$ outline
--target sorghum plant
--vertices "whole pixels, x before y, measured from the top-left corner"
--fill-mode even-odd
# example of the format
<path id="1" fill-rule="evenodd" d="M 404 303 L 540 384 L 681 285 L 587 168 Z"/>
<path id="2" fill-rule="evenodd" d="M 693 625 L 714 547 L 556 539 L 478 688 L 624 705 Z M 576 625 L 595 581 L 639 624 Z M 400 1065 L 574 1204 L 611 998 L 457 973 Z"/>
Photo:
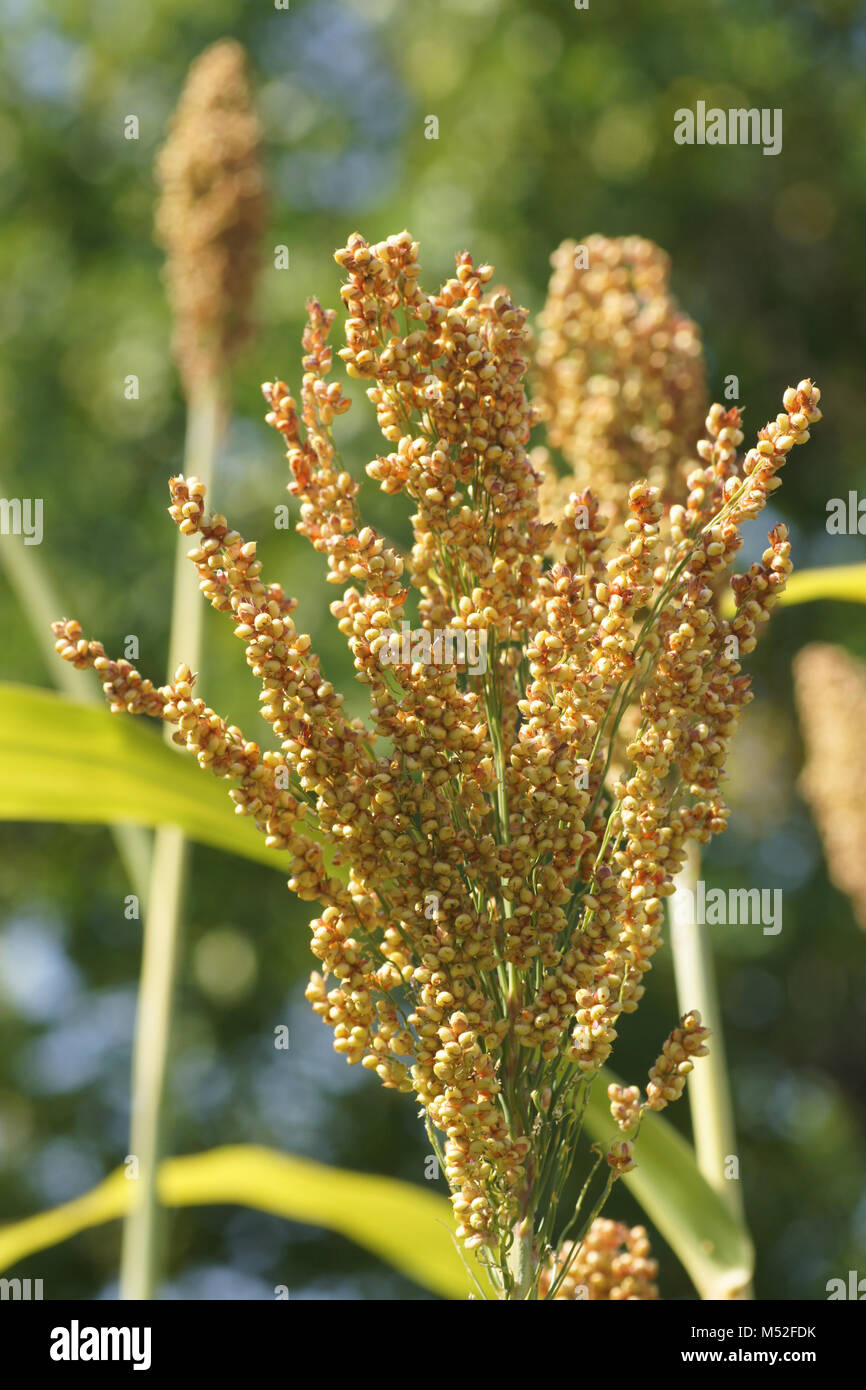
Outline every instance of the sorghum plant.
<path id="1" fill-rule="evenodd" d="M 611 1185 L 634 1164 L 632 1147 L 646 1109 L 659 1110 L 678 1097 L 707 1036 L 696 1013 L 686 1014 L 668 1037 L 645 1086 L 610 1087 L 616 1139 L 597 1150 L 576 1210 L 561 1210 L 589 1091 L 612 1050 L 620 1016 L 635 1010 L 663 930 L 664 905 L 690 839 L 703 843 L 727 825 L 722 786 L 727 748 L 750 691 L 738 659 L 751 649 L 792 568 L 785 526 L 774 527 L 762 558 L 730 581 L 736 610 L 729 620 L 707 601 L 742 545 L 739 526 L 761 512 L 793 445 L 807 441 L 821 394 L 807 379 L 784 393 L 784 408 L 741 459 L 740 411 L 712 405 L 681 502 L 667 503 L 645 478 L 623 484 L 624 540 L 608 541 L 608 522 L 591 490 L 573 492 L 555 522 L 539 519 L 539 479 L 526 452 L 534 416 L 526 390 L 530 343 L 526 314 L 504 293 L 486 293 L 493 270 L 460 253 L 456 274 L 431 296 L 419 286 L 418 244 L 405 232 L 373 246 L 356 233 L 335 257 L 347 276 L 341 293 L 348 315 L 341 357 L 350 376 L 364 381 L 389 450 L 366 466 L 383 491 L 411 499 L 414 546 L 403 556 L 360 519 L 357 479 L 339 458 L 333 424 L 351 403 L 331 373 L 333 312 L 310 300 L 300 405 L 281 381 L 266 384 L 267 420 L 285 440 L 300 529 L 327 562 L 328 580 L 343 591 L 331 607 L 370 699 L 369 720 L 351 719 L 292 616 L 296 602 L 261 576 L 255 548 L 207 506 L 204 486 L 195 477 L 171 479 L 171 515 L 187 537 L 205 597 L 236 624 L 275 742 L 264 750 L 204 704 L 185 665 L 159 689 L 66 620 L 54 624 L 60 656 L 100 672 L 111 709 L 161 717 L 204 768 L 235 782 L 232 799 L 291 863 L 290 889 L 322 907 L 312 924 L 312 950 L 321 963 L 306 992 L 348 1062 L 375 1070 L 385 1086 L 416 1096 L 451 1189 L 460 1241 L 482 1259 L 501 1298 L 578 1297 L 578 1276 L 591 1297 L 654 1297 L 645 1234 L 597 1219 Z M 458 661 L 405 660 L 390 639 L 414 589 L 421 631 L 485 632 L 486 669 L 472 673 Z M 634 732 L 620 749 L 616 735 L 630 710 Z"/>
<path id="2" fill-rule="evenodd" d="M 266 203 L 259 125 L 252 101 L 245 51 L 235 40 L 219 40 L 193 61 L 155 171 L 161 192 L 156 212 L 156 236 L 166 252 L 164 276 L 173 318 L 172 347 L 187 408 L 184 468 L 210 485 L 230 400 L 229 369 L 251 332 L 253 296 Z M 158 826 L 150 862 L 133 1059 L 130 1148 L 140 1161 L 140 1179 L 125 1223 L 120 1286 L 125 1299 L 150 1297 L 158 1269 L 157 1167 L 165 1142 L 165 1086 L 169 1056 L 175 973 L 179 962 L 187 844 L 181 831 L 170 824 Z M 201 649 L 202 605 L 179 535 L 169 641 L 169 672 L 183 659 L 198 667 L 205 664 Z"/>

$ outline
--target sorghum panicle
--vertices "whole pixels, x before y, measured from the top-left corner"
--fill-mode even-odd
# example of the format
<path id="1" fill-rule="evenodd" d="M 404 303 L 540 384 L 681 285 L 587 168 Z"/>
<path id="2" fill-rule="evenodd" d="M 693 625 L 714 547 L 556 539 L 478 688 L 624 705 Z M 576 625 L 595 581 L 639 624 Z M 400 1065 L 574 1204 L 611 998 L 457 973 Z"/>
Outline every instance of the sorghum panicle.
<path id="1" fill-rule="evenodd" d="M 292 861 L 290 886 L 302 899 L 320 901 L 311 948 L 321 964 L 307 990 L 314 1010 L 333 1028 L 336 1050 L 419 1100 L 449 1183 L 462 1242 L 482 1250 L 506 1297 L 554 1296 L 573 1270 L 597 1270 L 609 1297 L 648 1297 L 655 1268 L 645 1264 L 643 1240 L 589 1217 L 566 1253 L 555 1256 L 557 1207 L 580 1133 L 585 1094 L 612 1050 L 620 1017 L 636 1008 L 661 937 L 665 905 L 689 839 L 704 842 L 727 825 L 721 785 L 729 742 L 750 693 L 738 656 L 752 647 L 792 568 L 786 527 L 774 526 L 764 556 L 733 582 L 735 612 L 728 621 L 707 600 L 741 548 L 740 525 L 761 511 L 790 452 L 820 417 L 818 388 L 802 380 L 741 461 L 740 413 L 713 405 L 680 503 L 667 505 L 658 486 L 637 477 L 626 486 L 622 540 L 604 545 L 606 523 L 590 490 L 576 492 L 553 524 L 540 520 L 537 477 L 526 451 L 534 416 L 525 390 L 531 343 L 526 314 L 504 293 L 485 292 L 493 271 L 461 253 L 455 275 L 430 296 L 420 286 L 417 243 L 405 232 L 372 246 L 356 233 L 335 257 L 345 272 L 346 343 L 339 353 L 350 376 L 365 381 L 387 447 L 366 469 L 386 493 L 404 492 L 414 506 L 412 551 L 404 557 L 361 520 L 358 481 L 340 461 L 332 426 L 350 403 L 331 376 L 333 312 L 310 300 L 299 404 L 280 381 L 265 385 L 269 423 L 284 437 L 302 532 L 327 561 L 328 579 L 343 591 L 330 607 L 371 700 L 369 721 L 347 718 L 281 588 L 263 581 L 255 548 L 206 506 L 205 489 L 194 477 L 171 479 L 171 515 L 196 544 L 190 554 L 209 602 L 232 617 L 277 745 L 265 753 L 196 698 L 187 668 L 160 690 L 83 638 L 75 621 L 55 624 L 60 655 L 101 672 L 112 708 L 162 717 L 204 766 L 236 782 L 233 800 Z M 643 1111 L 675 1099 L 707 1033 L 693 1013 L 682 1018 L 651 1072 L 644 1103 L 636 1087 L 614 1090 L 615 1139 L 597 1151 L 603 1192 L 634 1164 L 632 1148 Z M 404 620 L 410 588 L 416 591 L 422 632 L 477 630 L 487 636 L 486 669 L 474 675 L 460 661 L 380 660 L 390 632 Z M 556 530 L 561 558 L 546 559 Z M 615 743 L 625 726 L 630 732 L 614 762 Z"/>
<path id="2" fill-rule="evenodd" d="M 627 518 L 626 498 L 629 485 L 642 477 L 659 488 L 664 502 L 674 501 L 681 494 L 707 407 L 706 369 L 698 326 L 679 309 L 669 290 L 670 260 L 654 243 L 639 237 L 608 238 L 594 234 L 583 243 L 564 241 L 551 256 L 553 270 L 546 304 L 542 314 L 534 377 L 535 396 L 550 444 L 559 451 L 573 475 L 561 479 L 543 454 L 534 456 L 542 471 L 541 505 L 544 516 L 558 517 L 571 490 L 589 486 L 616 527 Z"/>
<path id="3" fill-rule="evenodd" d="M 162 190 L 156 218 L 156 236 L 166 252 L 165 277 L 174 320 L 173 350 L 187 397 L 224 368 L 250 335 L 250 309 L 258 262 L 258 242 L 264 224 L 266 200 L 260 150 L 260 127 L 252 105 L 245 51 L 235 40 L 222 40 L 208 47 L 192 64 L 167 140 L 158 157 L 157 176 Z"/>

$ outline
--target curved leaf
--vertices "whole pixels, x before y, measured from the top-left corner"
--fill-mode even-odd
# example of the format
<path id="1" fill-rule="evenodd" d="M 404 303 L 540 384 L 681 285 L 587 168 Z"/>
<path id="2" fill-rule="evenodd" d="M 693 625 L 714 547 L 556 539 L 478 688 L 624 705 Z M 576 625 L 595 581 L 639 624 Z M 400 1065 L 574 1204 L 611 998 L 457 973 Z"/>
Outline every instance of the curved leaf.
<path id="1" fill-rule="evenodd" d="M 692 1148 L 666 1120 L 651 1112 L 644 1117 L 635 1147 L 636 1168 L 623 1179 L 649 1218 L 680 1259 L 703 1300 L 739 1298 L 750 1283 L 754 1267 L 754 1249 L 747 1231 L 700 1173 Z M 607 1100 L 607 1086 L 619 1080 L 605 1068 L 594 1085 L 584 1120 L 596 1140 L 609 1140 L 614 1128 Z"/>
<path id="2" fill-rule="evenodd" d="M 789 604 L 824 599 L 866 603 L 866 563 L 797 571 L 790 577 L 781 600 Z"/>
<path id="3" fill-rule="evenodd" d="M 239 1204 L 282 1217 L 335 1230 L 368 1249 L 423 1286 L 449 1299 L 466 1299 L 469 1283 L 454 1241 L 452 1210 L 446 1198 L 407 1183 L 325 1166 L 255 1146 L 227 1146 L 206 1153 L 167 1159 L 160 1168 L 159 1195 L 166 1206 Z M 697 1169 L 691 1148 L 659 1115 L 646 1116 L 635 1149 L 638 1168 L 623 1179 L 649 1218 L 678 1255 L 703 1299 L 736 1299 L 751 1280 L 755 1256 L 750 1239 Z M 125 1215 L 135 1188 L 118 1169 L 87 1194 L 57 1208 L 0 1228 L 0 1270 L 91 1227 Z M 613 1129 L 604 1088 L 615 1077 L 605 1070 L 598 1079 L 586 1111 L 587 1127 L 597 1139 L 608 1139 Z M 474 1268 L 476 1279 L 487 1284 L 480 1266 Z"/>
<path id="4" fill-rule="evenodd" d="M 228 793 L 230 784 L 200 769 L 193 757 L 172 750 L 141 718 L 119 716 L 52 692 L 28 686 L 0 683 L 0 819 L 76 823 L 131 823 L 150 826 L 175 825 L 194 841 L 249 858 L 286 873 L 287 857 L 269 849 L 251 819 L 236 815 Z M 325 845 L 325 859 L 330 864 L 333 850 Z"/>
<path id="5" fill-rule="evenodd" d="M 238 1145 L 166 1160 L 160 1167 L 158 1188 L 161 1201 L 167 1206 L 239 1204 L 285 1218 L 334 1230 L 357 1242 L 424 1287 L 451 1300 L 467 1299 L 468 1279 L 453 1239 L 454 1225 L 450 1203 L 444 1197 L 404 1182 L 342 1169 L 337 1169 L 261 1147 Z M 95 1188 L 67 1204 L 0 1229 L 0 1270 L 5 1270 L 27 1256 L 57 1244 L 86 1229 L 120 1217 L 128 1210 L 136 1187 L 118 1169 Z"/>

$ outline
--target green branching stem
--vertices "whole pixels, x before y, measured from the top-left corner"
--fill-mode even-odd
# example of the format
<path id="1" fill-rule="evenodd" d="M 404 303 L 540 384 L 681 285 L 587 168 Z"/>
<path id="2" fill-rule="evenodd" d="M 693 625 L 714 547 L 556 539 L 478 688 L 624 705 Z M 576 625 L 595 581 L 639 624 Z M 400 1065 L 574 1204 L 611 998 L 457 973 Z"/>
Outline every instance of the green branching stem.
<path id="1" fill-rule="evenodd" d="M 136 1182 L 136 1198 L 125 1219 L 121 1263 L 121 1297 L 126 1300 L 151 1299 L 160 1274 L 160 1211 L 156 1186 L 157 1166 L 165 1151 L 165 1101 L 173 1005 L 179 961 L 188 845 L 182 831 L 166 825 L 156 830 L 144 930 L 141 973 L 133 1052 L 129 1177 Z M 200 662 L 203 603 L 195 571 L 187 558 L 190 540 L 181 534 L 178 539 L 169 650 L 169 678 L 183 660 L 195 672 Z M 209 381 L 189 402 L 184 472 L 210 485 L 223 421 L 222 392 L 219 382 Z M 173 726 L 166 725 L 165 734 L 170 743 Z"/>

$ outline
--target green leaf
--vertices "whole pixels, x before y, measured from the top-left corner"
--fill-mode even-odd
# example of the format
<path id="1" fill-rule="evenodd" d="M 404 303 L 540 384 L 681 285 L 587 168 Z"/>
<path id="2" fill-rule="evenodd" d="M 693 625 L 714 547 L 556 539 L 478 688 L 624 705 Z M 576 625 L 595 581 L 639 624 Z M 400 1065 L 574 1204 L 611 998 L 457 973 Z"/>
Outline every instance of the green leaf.
<path id="1" fill-rule="evenodd" d="M 782 595 L 782 602 L 788 604 L 805 602 L 822 599 L 866 603 L 866 564 L 856 564 L 798 571 L 791 576 Z"/>
<path id="2" fill-rule="evenodd" d="M 131 823 L 148 826 L 177 825 L 192 841 L 247 857 L 286 874 L 289 863 L 286 855 L 266 848 L 264 838 L 251 819 L 236 815 L 228 793 L 231 784 L 201 769 L 192 756 L 170 748 L 140 717 L 119 715 L 37 688 L 0 682 L 0 820 L 78 823 Z M 333 850 L 325 846 L 325 857 L 330 867 Z"/>
<path id="3" fill-rule="evenodd" d="M 703 1300 L 739 1298 L 750 1283 L 754 1268 L 754 1249 L 747 1231 L 699 1171 L 692 1148 L 666 1120 L 651 1112 L 644 1116 L 634 1152 L 637 1167 L 623 1179 L 648 1217 L 680 1259 Z M 595 1139 L 608 1141 L 615 1129 L 607 1101 L 607 1086 L 619 1080 L 605 1068 L 593 1086 L 584 1121 Z"/>
<path id="4" fill-rule="evenodd" d="M 795 572 L 788 581 L 779 599 L 780 604 L 784 606 L 812 601 L 827 600 L 866 603 L 866 563 L 810 569 Z M 731 616 L 735 608 L 733 594 L 727 594 L 723 606 L 725 616 Z"/>
<path id="5" fill-rule="evenodd" d="M 405 1182 L 322 1165 L 261 1147 L 238 1145 L 166 1160 L 160 1167 L 158 1188 L 161 1201 L 168 1207 L 239 1204 L 292 1220 L 334 1230 L 362 1245 L 422 1286 L 448 1299 L 466 1300 L 470 1283 L 455 1245 L 452 1207 L 446 1198 Z M 86 1229 L 120 1218 L 129 1208 L 136 1186 L 119 1168 L 88 1193 L 64 1205 L 19 1222 L 0 1227 L 0 1270 L 6 1270 L 33 1253 L 53 1246 Z"/>

